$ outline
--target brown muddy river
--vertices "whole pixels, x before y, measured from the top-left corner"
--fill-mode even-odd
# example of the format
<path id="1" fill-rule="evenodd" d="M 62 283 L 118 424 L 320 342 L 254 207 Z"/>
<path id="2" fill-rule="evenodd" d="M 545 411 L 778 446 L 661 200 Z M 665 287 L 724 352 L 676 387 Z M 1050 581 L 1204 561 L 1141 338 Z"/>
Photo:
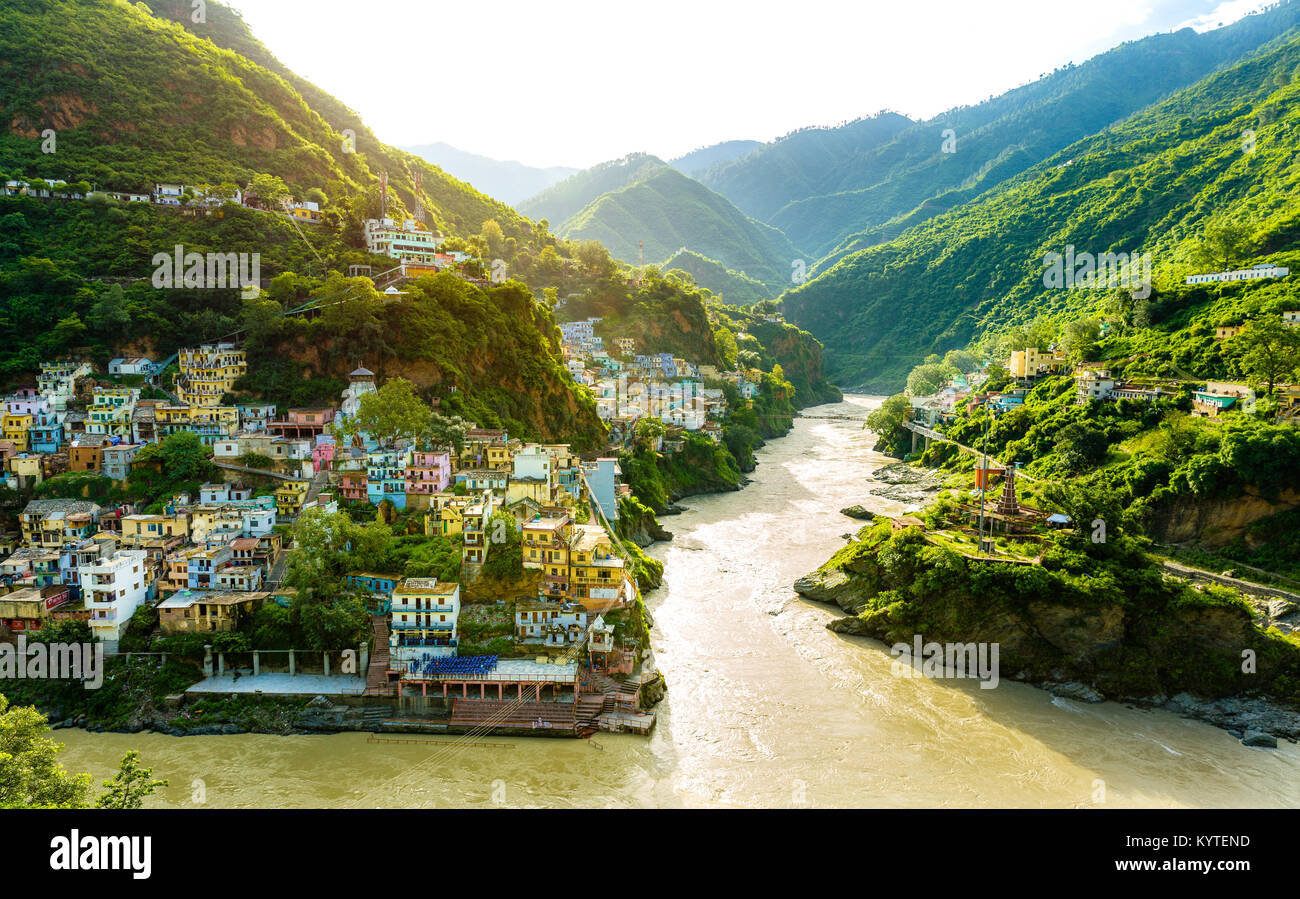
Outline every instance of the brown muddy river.
<path id="1" fill-rule="evenodd" d="M 823 627 L 837 612 L 797 598 L 790 583 L 825 560 L 858 525 L 837 511 L 858 502 L 877 512 L 895 513 L 901 506 L 869 495 L 871 472 L 889 460 L 871 452 L 859 422 L 808 417 L 760 452 L 753 484 L 738 493 L 687 499 L 690 512 L 662 520 L 676 538 L 650 550 L 666 563 L 665 585 L 646 598 L 655 620 L 653 646 L 670 688 L 652 737 L 597 735 L 593 740 L 513 739 L 504 747 L 368 743 L 367 735 L 175 737 L 58 731 L 65 766 L 106 778 L 129 747 L 172 785 L 149 801 L 158 807 L 657 807 L 661 806 L 1062 807 L 1300 807 L 1299 749 L 1286 741 L 1276 750 L 1246 748 L 1224 731 L 1165 712 L 1076 703 L 1003 678 L 996 689 L 980 690 L 974 681 L 894 678 L 885 646 L 835 635 Z M 864 416 L 879 400 L 853 396 L 844 404 L 807 410 L 806 414 Z"/>

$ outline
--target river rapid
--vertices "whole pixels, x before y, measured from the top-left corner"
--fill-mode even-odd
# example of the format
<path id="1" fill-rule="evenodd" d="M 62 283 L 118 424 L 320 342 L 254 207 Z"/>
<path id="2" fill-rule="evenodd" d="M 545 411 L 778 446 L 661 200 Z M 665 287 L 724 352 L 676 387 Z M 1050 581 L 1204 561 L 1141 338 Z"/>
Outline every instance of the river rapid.
<path id="1" fill-rule="evenodd" d="M 880 398 L 847 397 L 845 402 L 806 410 L 789 435 L 762 448 L 751 484 L 740 492 L 684 499 L 690 510 L 662 521 L 676 537 L 649 550 L 666 564 L 664 586 L 645 597 L 654 620 L 652 645 L 669 687 L 652 737 L 598 734 L 593 739 L 509 739 L 482 746 L 368 742 L 368 734 L 176 737 L 58 731 L 64 766 L 107 778 L 127 749 L 139 749 L 144 764 L 171 783 L 147 802 L 154 807 L 856 807 L 1300 807 L 1299 748 L 1284 741 L 1277 750 L 1246 748 L 1225 731 L 1163 711 L 1073 702 L 1003 678 L 995 689 L 981 690 L 976 682 L 895 677 L 884 645 L 832 633 L 823 626 L 840 612 L 799 598 L 790 584 L 825 561 L 860 524 L 837 511 L 854 503 L 891 515 L 903 506 L 871 495 L 873 471 L 892 460 L 873 452 L 860 422 Z"/>

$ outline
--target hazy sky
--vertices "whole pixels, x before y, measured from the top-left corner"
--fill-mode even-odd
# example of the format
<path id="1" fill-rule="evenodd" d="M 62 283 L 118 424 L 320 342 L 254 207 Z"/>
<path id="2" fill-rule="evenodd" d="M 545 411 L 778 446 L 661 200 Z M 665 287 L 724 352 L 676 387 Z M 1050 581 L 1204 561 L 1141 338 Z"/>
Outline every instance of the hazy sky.
<path id="1" fill-rule="evenodd" d="M 1080 62 L 1123 41 L 1186 25 L 1206 30 L 1265 5 L 1261 0 L 803 0 L 662 0 L 632 4 L 619 0 L 494 0 L 488 3 L 405 0 L 232 0 L 259 39 L 289 67 L 359 111 L 381 140 L 401 146 L 442 141 L 467 151 L 538 165 L 586 166 L 639 150 L 667 159 L 728 138 L 768 140 L 807 125 L 831 125 L 889 108 L 914 118 L 927 118 L 955 105 L 979 102 L 1071 61 Z"/>

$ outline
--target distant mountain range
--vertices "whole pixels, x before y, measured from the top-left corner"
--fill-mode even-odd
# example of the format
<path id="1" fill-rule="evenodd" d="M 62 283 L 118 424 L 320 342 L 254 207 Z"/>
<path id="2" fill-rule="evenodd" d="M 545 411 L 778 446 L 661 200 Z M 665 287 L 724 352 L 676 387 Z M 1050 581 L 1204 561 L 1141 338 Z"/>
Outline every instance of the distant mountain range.
<path id="1" fill-rule="evenodd" d="M 670 161 L 670 165 L 687 175 L 697 177 L 712 166 L 728 162 L 762 146 L 762 142 L 751 140 L 731 140 L 698 149 Z"/>
<path id="2" fill-rule="evenodd" d="M 526 165 L 516 161 L 504 161 L 464 151 L 443 142 L 405 147 L 408 151 L 438 166 L 454 177 L 470 184 L 481 192 L 511 205 L 515 205 L 579 171 L 575 168 L 559 166 L 540 168 Z"/>
<path id="3" fill-rule="evenodd" d="M 1300 132 L 1300 31 L 1294 27 L 1299 10 L 1294 4 L 1243 20 L 1237 33 L 1161 35 L 1118 49 L 1130 68 L 1103 76 L 1135 85 L 1129 92 L 1107 87 L 1107 96 L 1141 95 L 1169 69 L 1171 43 L 1180 47 L 1183 71 L 1204 67 L 1198 49 L 1215 56 L 1248 35 L 1282 35 L 1167 98 L 1062 148 L 1058 153 L 944 212 L 912 216 L 902 233 L 844 254 L 811 280 L 782 296 L 785 314 L 825 342 L 832 376 L 839 383 L 879 392 L 899 390 L 909 369 L 928 355 L 963 346 L 984 331 L 1000 331 L 1040 316 L 1060 322 L 1114 308 L 1106 303 L 1138 304 L 1144 316 L 1163 318 L 1180 313 L 1163 302 L 1161 290 L 1175 287 L 1200 266 L 1196 252 L 1210 225 L 1233 223 L 1244 235 L 1233 260 L 1238 264 L 1265 259 L 1294 267 L 1300 258 L 1300 169 L 1295 162 L 1295 135 Z M 1046 253 L 1065 253 L 1069 246 L 1081 254 L 1150 252 L 1153 262 L 1153 296 L 1132 300 L 1130 290 L 1054 289 L 1043 282 Z M 1153 52 L 1144 60 L 1134 52 L 1144 43 Z M 1188 360 L 1183 363 L 1199 370 L 1208 366 Z"/>

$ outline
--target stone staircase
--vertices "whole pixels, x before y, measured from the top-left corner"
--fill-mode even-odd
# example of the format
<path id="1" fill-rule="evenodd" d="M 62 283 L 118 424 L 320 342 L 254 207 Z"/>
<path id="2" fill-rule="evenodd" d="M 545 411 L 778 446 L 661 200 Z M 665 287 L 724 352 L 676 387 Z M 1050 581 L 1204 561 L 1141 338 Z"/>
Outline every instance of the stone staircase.
<path id="1" fill-rule="evenodd" d="M 373 638 L 367 676 L 365 694 L 387 694 L 390 690 L 387 671 L 390 665 L 389 627 L 387 615 L 371 615 L 371 626 Z"/>
<path id="2" fill-rule="evenodd" d="M 449 724 L 453 726 L 499 728 L 554 730 L 564 732 L 572 732 L 575 727 L 575 708 L 572 703 L 552 702 L 521 702 L 505 700 L 480 700 L 457 698 L 453 702 Z"/>
<path id="3" fill-rule="evenodd" d="M 364 707 L 362 717 L 362 730 L 377 733 L 381 731 L 383 721 L 389 719 L 393 716 L 393 707 L 388 705 L 373 705 Z"/>

